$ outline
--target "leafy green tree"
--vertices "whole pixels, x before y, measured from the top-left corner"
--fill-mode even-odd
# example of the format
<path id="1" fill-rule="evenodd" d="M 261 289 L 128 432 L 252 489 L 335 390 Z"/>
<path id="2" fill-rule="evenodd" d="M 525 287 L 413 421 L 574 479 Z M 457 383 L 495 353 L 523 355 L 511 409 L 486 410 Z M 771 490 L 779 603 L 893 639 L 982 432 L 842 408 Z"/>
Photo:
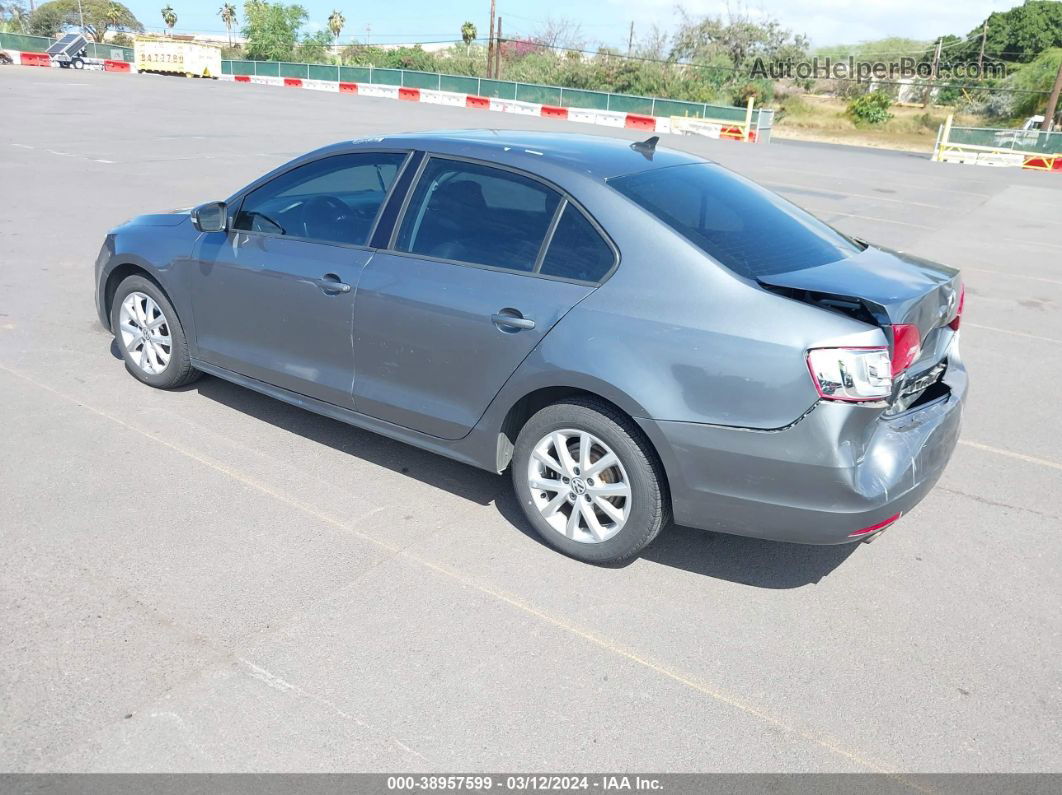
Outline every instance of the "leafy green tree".
<path id="1" fill-rule="evenodd" d="M 681 60 L 719 65 L 719 58 L 724 58 L 735 72 L 747 72 L 755 58 L 785 61 L 806 58 L 809 42 L 805 36 L 794 34 L 775 19 L 753 21 L 750 17 L 731 15 L 726 21 L 721 17 L 692 18 L 680 8 L 682 19 L 674 37 L 672 56 Z"/>
<path id="2" fill-rule="evenodd" d="M 1036 59 L 1040 53 L 1051 48 L 1062 47 L 1062 4 L 1056 0 L 1028 0 L 1024 3 L 1003 12 L 994 12 L 987 17 L 987 34 L 985 38 L 985 58 L 1010 62 L 1028 63 Z M 965 39 L 956 39 L 963 44 L 942 50 L 942 54 L 955 61 L 974 62 L 978 60 L 984 26 L 984 22 L 969 32 Z"/>
<path id="3" fill-rule="evenodd" d="M 299 62 L 310 63 L 328 63 L 333 60 L 330 53 L 333 39 L 329 31 L 321 30 L 315 33 L 306 35 L 299 44 L 296 50 L 294 58 Z"/>
<path id="4" fill-rule="evenodd" d="M 298 32 L 308 17 L 307 11 L 300 5 L 287 5 L 279 2 L 273 3 L 263 0 L 247 0 L 244 5 L 244 14 L 245 26 L 242 33 L 247 40 L 246 51 L 248 57 L 254 60 L 291 60 L 298 44 Z"/>
<path id="5" fill-rule="evenodd" d="M 173 8 L 169 5 L 168 5 L 161 9 L 161 15 L 164 22 L 167 27 L 171 32 L 177 21 L 177 15 Z"/>
<path id="6" fill-rule="evenodd" d="M 27 27 L 33 35 L 44 35 L 53 36 L 68 28 L 80 28 L 81 12 L 84 16 L 86 36 L 97 42 L 102 42 L 108 30 L 120 30 L 128 32 L 143 32 L 143 26 L 131 11 L 125 5 L 113 0 L 81 0 L 81 9 L 80 13 L 78 0 L 52 0 L 42 4 L 30 15 Z"/>
<path id="7" fill-rule="evenodd" d="M 238 23 L 236 7 L 230 3 L 224 3 L 222 7 L 219 9 L 218 14 L 225 25 L 227 31 L 229 46 L 233 47 L 233 39 L 232 34 L 233 30 Z"/>

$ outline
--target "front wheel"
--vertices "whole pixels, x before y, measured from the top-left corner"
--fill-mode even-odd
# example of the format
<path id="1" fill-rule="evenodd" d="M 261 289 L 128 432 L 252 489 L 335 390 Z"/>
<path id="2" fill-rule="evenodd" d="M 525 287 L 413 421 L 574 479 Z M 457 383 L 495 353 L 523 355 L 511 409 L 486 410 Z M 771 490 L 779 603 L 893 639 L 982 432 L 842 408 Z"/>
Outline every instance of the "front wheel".
<path id="1" fill-rule="evenodd" d="M 140 381 L 151 386 L 165 389 L 178 387 L 194 381 L 201 374 L 191 366 L 184 330 L 171 303 L 155 283 L 141 276 L 130 276 L 119 284 L 114 297 L 111 312 L 111 326 L 128 371 Z"/>
<path id="2" fill-rule="evenodd" d="M 84 68 L 84 61 L 79 57 L 72 59 L 71 65 L 74 69 L 79 70 Z"/>
<path id="3" fill-rule="evenodd" d="M 633 557 L 650 544 L 670 519 L 670 505 L 661 464 L 646 438 L 632 421 L 609 404 L 591 399 L 575 399 L 546 407 L 534 415 L 521 430 L 516 443 L 511 468 L 515 491 L 531 524 L 547 543 L 571 557 L 590 563 L 614 563 Z"/>

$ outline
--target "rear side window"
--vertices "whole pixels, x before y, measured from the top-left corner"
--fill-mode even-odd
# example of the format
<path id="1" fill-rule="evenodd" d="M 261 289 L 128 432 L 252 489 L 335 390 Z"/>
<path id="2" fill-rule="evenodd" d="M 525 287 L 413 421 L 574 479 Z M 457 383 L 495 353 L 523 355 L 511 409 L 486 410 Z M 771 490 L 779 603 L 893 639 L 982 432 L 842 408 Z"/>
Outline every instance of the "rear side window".
<path id="1" fill-rule="evenodd" d="M 293 236 L 321 242 L 364 245 L 376 215 L 406 155 L 402 153 L 354 153 L 323 158 L 288 171 L 248 194 L 242 203 L 233 225 L 236 230 Z"/>
<path id="2" fill-rule="evenodd" d="M 710 164 L 691 164 L 651 170 L 609 180 L 609 184 L 699 247 L 720 263 L 741 275 L 751 278 L 814 267 L 854 256 L 862 250 L 859 246 L 821 221 L 771 192 L 721 167 Z"/>
<path id="3" fill-rule="evenodd" d="M 558 193 L 531 179 L 503 170 L 471 163 L 432 158 L 424 169 L 405 212 L 395 246 L 396 250 L 433 257 L 528 272 L 533 270 L 550 224 L 561 198 Z"/>
<path id="4" fill-rule="evenodd" d="M 572 204 L 566 204 L 540 269 L 541 274 L 585 281 L 598 281 L 606 275 L 615 262 L 615 254 L 584 214 Z"/>

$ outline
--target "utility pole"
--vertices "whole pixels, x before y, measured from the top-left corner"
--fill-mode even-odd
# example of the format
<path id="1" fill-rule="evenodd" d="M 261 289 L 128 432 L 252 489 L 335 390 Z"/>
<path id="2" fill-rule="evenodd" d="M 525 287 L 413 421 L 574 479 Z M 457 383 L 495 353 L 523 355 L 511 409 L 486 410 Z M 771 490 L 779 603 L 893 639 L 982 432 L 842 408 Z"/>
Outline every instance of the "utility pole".
<path id="1" fill-rule="evenodd" d="M 986 17 L 986 19 L 983 26 L 982 39 L 980 47 L 979 62 L 978 60 L 979 70 L 979 76 L 983 78 L 983 69 L 984 51 L 985 51 L 988 22 Z"/>
<path id="2" fill-rule="evenodd" d="M 499 15 L 497 19 L 497 24 L 495 54 L 494 79 L 498 81 L 501 77 L 500 71 L 501 65 L 502 24 L 502 19 Z"/>
<path id="3" fill-rule="evenodd" d="M 942 39 L 938 38 L 937 44 L 934 56 L 931 73 L 931 83 L 927 86 L 923 104 L 923 108 L 927 107 L 930 101 L 933 85 L 936 81 L 938 74 L 938 69 L 942 43 Z"/>
<path id="4" fill-rule="evenodd" d="M 634 21 L 632 20 L 630 24 L 629 38 L 628 43 L 628 50 L 627 55 L 629 59 L 632 54 L 633 45 L 634 27 Z"/>
<path id="5" fill-rule="evenodd" d="M 1044 119 L 1041 125 L 1041 130 L 1048 132 L 1053 129 L 1054 117 L 1057 110 L 1059 99 L 1062 92 L 1062 63 L 1060 63 L 1058 72 L 1045 110 Z"/>
<path id="6" fill-rule="evenodd" d="M 495 0 L 491 0 L 490 7 L 490 20 L 488 44 L 487 57 L 487 76 L 489 79 L 492 75 L 495 44 L 495 20 L 496 4 Z"/>

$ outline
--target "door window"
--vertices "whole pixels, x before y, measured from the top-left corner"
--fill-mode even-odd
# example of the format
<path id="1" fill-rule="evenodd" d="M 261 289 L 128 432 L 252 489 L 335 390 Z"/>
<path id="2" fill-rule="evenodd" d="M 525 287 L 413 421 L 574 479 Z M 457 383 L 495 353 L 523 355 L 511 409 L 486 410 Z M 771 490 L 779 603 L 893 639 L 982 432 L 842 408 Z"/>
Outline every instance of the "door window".
<path id="1" fill-rule="evenodd" d="M 534 180 L 508 171 L 471 163 L 434 158 L 425 167 L 402 221 L 395 247 L 398 251 L 524 272 L 534 270 L 544 240 L 561 198 L 558 193 Z"/>
<path id="2" fill-rule="evenodd" d="M 375 217 L 405 157 L 406 153 L 354 153 L 322 158 L 282 174 L 246 196 L 235 219 L 233 229 L 290 236 L 322 242 L 358 245 L 365 245 Z"/>

